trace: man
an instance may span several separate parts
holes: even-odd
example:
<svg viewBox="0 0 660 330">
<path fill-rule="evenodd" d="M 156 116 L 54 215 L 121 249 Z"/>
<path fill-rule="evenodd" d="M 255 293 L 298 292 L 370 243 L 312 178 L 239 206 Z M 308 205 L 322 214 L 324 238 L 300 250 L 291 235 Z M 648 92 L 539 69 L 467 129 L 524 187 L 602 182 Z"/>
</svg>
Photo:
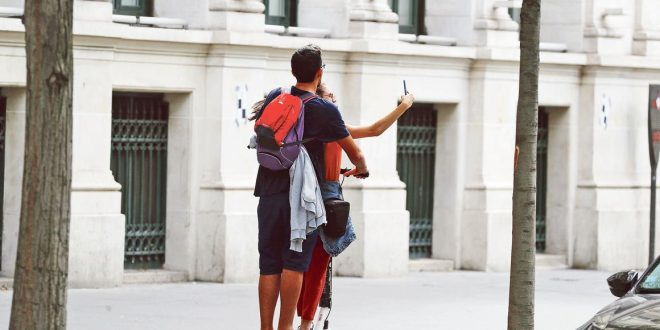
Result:
<svg viewBox="0 0 660 330">
<path fill-rule="evenodd" d="M 259 241 L 258 245 L 260 257 L 259 301 L 262 330 L 272 330 L 275 307 L 279 296 L 281 305 L 278 326 L 278 330 L 292 330 L 296 307 L 302 284 L 303 274 L 307 269 L 311 259 L 312 251 L 318 237 L 318 230 L 308 234 L 303 244 L 302 253 L 290 250 L 290 234 L 289 171 L 272 171 L 260 166 L 257 177 L 254 194 L 260 198 L 257 212 L 259 224 Z M 346 174 L 360 176 L 368 173 L 364 156 L 351 137 L 337 108 L 333 103 L 319 98 L 314 98 L 305 104 L 304 139 L 314 139 L 304 145 L 310 156 L 318 181 L 324 180 L 324 143 L 337 141 L 356 168 Z M 323 75 L 323 66 L 320 47 L 313 45 L 309 45 L 297 50 L 291 58 L 291 68 L 297 82 L 291 89 L 291 95 L 301 96 L 315 93 Z M 278 88 L 268 95 L 260 112 L 280 93 Z"/>
</svg>

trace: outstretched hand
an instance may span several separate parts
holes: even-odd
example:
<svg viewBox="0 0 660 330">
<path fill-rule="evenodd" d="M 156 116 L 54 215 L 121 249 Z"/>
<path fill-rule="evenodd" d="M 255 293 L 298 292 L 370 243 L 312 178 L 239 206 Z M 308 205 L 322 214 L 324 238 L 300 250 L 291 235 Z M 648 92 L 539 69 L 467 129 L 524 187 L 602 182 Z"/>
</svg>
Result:
<svg viewBox="0 0 660 330">
<path fill-rule="evenodd" d="M 400 105 L 403 105 L 407 111 L 413 104 L 415 99 L 413 94 L 409 93 L 410 94 L 402 95 L 400 98 Z"/>
<path fill-rule="evenodd" d="M 353 176 L 354 176 L 359 179 L 363 179 L 369 177 L 369 173 L 368 171 L 358 172 L 358 170 L 357 168 L 353 168 L 344 173 L 344 176 L 348 177 Z"/>
</svg>

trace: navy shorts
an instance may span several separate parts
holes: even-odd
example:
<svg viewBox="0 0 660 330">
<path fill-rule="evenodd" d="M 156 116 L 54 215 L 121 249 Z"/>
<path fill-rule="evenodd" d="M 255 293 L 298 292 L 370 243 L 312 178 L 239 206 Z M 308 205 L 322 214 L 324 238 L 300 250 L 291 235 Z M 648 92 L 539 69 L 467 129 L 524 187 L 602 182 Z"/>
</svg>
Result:
<svg viewBox="0 0 660 330">
<path fill-rule="evenodd" d="M 303 243 L 302 252 L 296 252 L 290 249 L 291 234 L 290 225 L 290 213 L 291 215 L 288 192 L 275 195 L 260 197 L 257 211 L 259 232 L 258 236 L 259 266 L 261 275 L 269 275 L 280 274 L 284 269 L 301 272 L 306 272 L 309 266 L 311 260 L 313 249 L 318 237 L 318 229 L 308 235 Z"/>
</svg>

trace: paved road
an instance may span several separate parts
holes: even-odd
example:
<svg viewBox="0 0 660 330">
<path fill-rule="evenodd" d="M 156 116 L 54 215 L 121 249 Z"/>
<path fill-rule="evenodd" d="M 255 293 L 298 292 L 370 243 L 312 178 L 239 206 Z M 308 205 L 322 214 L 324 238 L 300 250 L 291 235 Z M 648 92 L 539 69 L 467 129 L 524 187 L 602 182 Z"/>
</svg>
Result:
<svg viewBox="0 0 660 330">
<path fill-rule="evenodd" d="M 475 272 L 452 272 L 448 273 L 414 273 L 399 279 L 380 279 L 336 278 L 334 284 L 334 306 L 331 316 L 332 329 L 378 329 L 383 330 L 432 329 L 505 329 L 508 289 L 508 274 Z M 69 292 L 69 329 L 77 330 L 154 329 L 258 329 L 258 315 L 255 285 L 196 283 L 179 284 L 135 285 L 112 289 L 76 289 Z M 560 270 L 556 271 L 540 271 L 537 275 L 536 319 L 537 329 L 574 329 L 585 321 L 599 309 L 615 299 L 609 293 L 605 280 L 608 274 L 594 271 Z M 12 291 L 2 291 L 0 295 L 0 328 L 7 328 Z"/>
</svg>

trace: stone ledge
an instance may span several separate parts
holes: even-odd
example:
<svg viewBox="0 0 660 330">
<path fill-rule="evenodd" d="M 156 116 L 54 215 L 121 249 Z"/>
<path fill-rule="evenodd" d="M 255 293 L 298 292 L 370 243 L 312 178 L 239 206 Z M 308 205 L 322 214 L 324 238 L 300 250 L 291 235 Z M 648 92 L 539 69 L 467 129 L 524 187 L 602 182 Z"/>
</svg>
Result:
<svg viewBox="0 0 660 330">
<path fill-rule="evenodd" d="M 535 263 L 535 268 L 544 270 L 555 269 L 568 269 L 567 260 L 566 255 L 540 254 L 536 254 Z"/>
<path fill-rule="evenodd" d="M 409 272 L 449 272 L 454 270 L 454 263 L 452 260 L 432 259 L 416 259 L 409 261 Z"/>
<path fill-rule="evenodd" d="M 186 273 L 178 271 L 162 270 L 125 270 L 123 277 L 123 285 L 140 284 L 172 283 L 188 282 L 189 281 Z"/>
<path fill-rule="evenodd" d="M 0 277 L 0 291 L 4 291 L 13 289 L 13 278 L 7 277 Z"/>
</svg>

